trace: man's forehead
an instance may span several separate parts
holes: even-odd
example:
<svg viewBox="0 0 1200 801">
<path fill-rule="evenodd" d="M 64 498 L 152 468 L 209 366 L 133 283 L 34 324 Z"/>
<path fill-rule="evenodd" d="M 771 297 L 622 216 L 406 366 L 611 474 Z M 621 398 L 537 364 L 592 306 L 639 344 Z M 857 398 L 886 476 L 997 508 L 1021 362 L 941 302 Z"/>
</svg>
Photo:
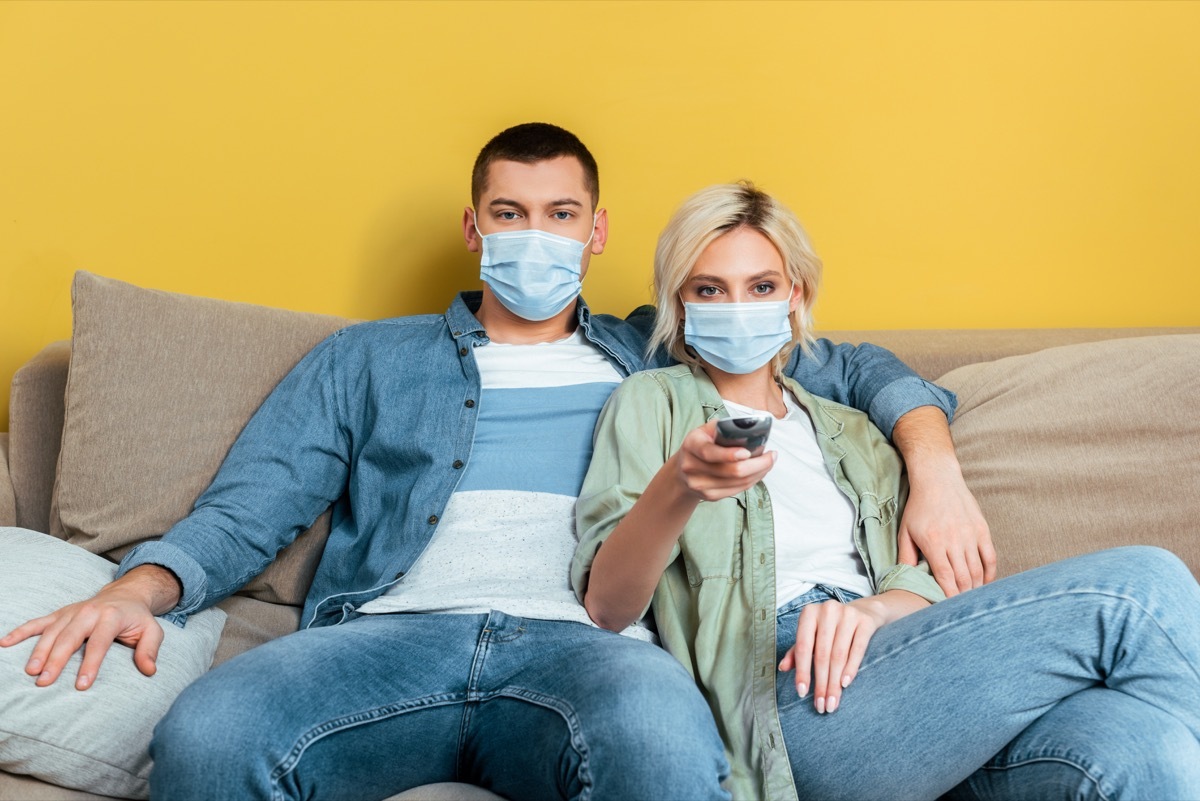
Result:
<svg viewBox="0 0 1200 801">
<path fill-rule="evenodd" d="M 482 206 L 497 198 L 503 198 L 531 204 L 550 204 L 567 199 L 575 200 L 582 204 L 590 205 L 590 197 L 582 164 L 571 155 L 529 163 L 498 159 L 488 166 L 487 179 L 480 198 Z"/>
</svg>

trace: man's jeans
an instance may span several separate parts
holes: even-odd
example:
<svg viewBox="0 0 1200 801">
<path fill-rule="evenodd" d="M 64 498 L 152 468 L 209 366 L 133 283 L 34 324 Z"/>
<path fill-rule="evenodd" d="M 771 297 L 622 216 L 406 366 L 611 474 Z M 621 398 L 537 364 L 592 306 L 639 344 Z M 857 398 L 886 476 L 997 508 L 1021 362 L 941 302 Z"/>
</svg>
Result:
<svg viewBox="0 0 1200 801">
<path fill-rule="evenodd" d="M 151 792 L 155 799 L 276 799 L 309 797 L 366 801 L 422 784 L 449 781 L 473 782 L 512 799 L 728 799 L 719 785 L 729 769 L 708 707 L 684 668 L 657 646 L 578 623 L 527 620 L 495 612 L 488 615 L 385 614 L 364 616 L 341 625 L 304 630 L 252 649 L 207 674 L 184 692 L 154 732 Z"/>
<path fill-rule="evenodd" d="M 859 672 L 834 714 L 817 715 L 810 696 L 798 699 L 792 672 L 777 675 L 777 690 L 785 739 L 801 799 L 932 799 L 948 792 L 952 799 L 1199 799 L 1200 783 L 1200 588 L 1184 564 L 1166 550 L 1133 546 L 1078 557 L 1007 578 L 947 600 L 881 628 L 872 639 Z M 777 622 L 779 659 L 794 642 L 798 615 L 804 602 L 824 601 L 843 594 L 819 587 L 781 610 Z"/>
</svg>

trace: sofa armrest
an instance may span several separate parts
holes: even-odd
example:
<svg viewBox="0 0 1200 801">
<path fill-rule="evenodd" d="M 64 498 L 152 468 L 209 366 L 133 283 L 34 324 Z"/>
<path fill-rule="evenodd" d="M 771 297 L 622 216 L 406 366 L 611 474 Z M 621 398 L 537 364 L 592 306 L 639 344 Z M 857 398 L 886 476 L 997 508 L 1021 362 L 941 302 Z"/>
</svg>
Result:
<svg viewBox="0 0 1200 801">
<path fill-rule="evenodd" d="M 15 498 L 8 465 L 8 433 L 0 433 L 0 526 L 15 526 L 16 522 L 15 505 Z"/>
<path fill-rule="evenodd" d="M 15 498 L 16 526 L 40 532 L 49 532 L 50 508 L 64 419 L 64 396 L 72 347 L 69 341 L 51 343 L 17 371 L 11 383 L 8 452 L 8 473 Z"/>
</svg>

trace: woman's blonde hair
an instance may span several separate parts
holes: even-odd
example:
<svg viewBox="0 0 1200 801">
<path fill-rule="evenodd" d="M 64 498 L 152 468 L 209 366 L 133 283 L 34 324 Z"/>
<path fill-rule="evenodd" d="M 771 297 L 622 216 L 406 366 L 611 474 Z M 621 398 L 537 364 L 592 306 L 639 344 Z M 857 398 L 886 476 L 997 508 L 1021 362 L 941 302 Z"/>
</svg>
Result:
<svg viewBox="0 0 1200 801">
<path fill-rule="evenodd" d="M 788 279 L 802 288 L 802 304 L 789 316 L 794 338 L 772 360 L 774 374 L 781 373 L 797 343 L 806 354 L 813 339 L 812 310 L 820 280 L 822 265 L 797 217 L 786 207 L 748 181 L 711 186 L 690 196 L 678 208 L 659 237 L 654 261 L 654 286 L 657 317 L 648 346 L 648 354 L 663 347 L 677 361 L 693 365 L 700 364 L 699 358 L 685 345 L 683 309 L 679 294 L 700 255 L 718 237 L 739 228 L 749 228 L 764 235 L 781 254 Z"/>
</svg>

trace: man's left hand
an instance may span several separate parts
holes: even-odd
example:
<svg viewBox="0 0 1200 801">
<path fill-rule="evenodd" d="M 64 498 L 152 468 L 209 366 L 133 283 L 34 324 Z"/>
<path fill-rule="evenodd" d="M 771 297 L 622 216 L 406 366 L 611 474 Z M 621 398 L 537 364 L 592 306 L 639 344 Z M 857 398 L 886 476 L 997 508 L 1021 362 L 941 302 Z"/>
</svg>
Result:
<svg viewBox="0 0 1200 801">
<path fill-rule="evenodd" d="M 919 483 L 914 479 L 902 518 L 898 536 L 898 562 L 916 566 L 919 551 L 925 558 L 935 579 L 948 597 L 992 581 L 996 578 L 996 556 L 988 525 L 976 501 L 955 466 L 927 474 Z"/>
</svg>

